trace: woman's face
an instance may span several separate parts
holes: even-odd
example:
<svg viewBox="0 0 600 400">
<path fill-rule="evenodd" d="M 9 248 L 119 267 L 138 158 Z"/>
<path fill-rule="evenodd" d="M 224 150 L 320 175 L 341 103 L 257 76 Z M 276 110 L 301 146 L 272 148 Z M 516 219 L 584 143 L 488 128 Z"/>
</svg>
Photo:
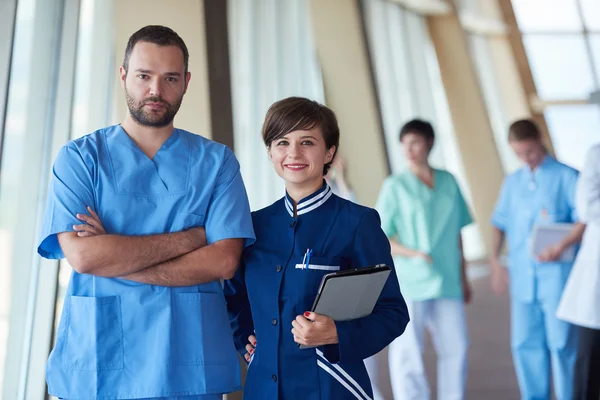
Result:
<svg viewBox="0 0 600 400">
<path fill-rule="evenodd" d="M 422 165 L 427 163 L 428 158 L 431 148 L 430 143 L 423 136 L 413 133 L 409 133 L 404 135 L 402 139 L 402 145 L 406 159 L 413 165 Z"/>
<path fill-rule="evenodd" d="M 320 126 L 311 130 L 300 130 L 291 132 L 280 138 L 272 142 L 268 150 L 269 155 L 276 171 L 279 176 L 284 179 L 287 185 L 292 184 L 292 185 L 301 187 L 314 185 L 316 187 L 320 186 L 323 178 L 323 171 L 324 165 L 332 160 L 335 152 L 335 145 L 327 150 Z"/>
</svg>

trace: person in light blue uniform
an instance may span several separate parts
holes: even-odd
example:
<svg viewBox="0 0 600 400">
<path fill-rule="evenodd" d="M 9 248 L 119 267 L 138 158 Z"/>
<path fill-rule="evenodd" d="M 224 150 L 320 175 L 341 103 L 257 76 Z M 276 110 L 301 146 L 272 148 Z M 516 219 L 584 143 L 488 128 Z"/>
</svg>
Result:
<svg viewBox="0 0 600 400">
<path fill-rule="evenodd" d="M 537 126 L 531 120 L 521 120 L 512 124 L 509 130 L 509 142 L 516 154 L 526 165 L 505 179 L 492 219 L 494 230 L 494 245 L 491 260 L 493 289 L 497 292 L 503 292 L 510 281 L 511 313 L 511 346 L 522 399 L 550 399 L 550 371 L 552 371 L 556 396 L 560 400 L 572 399 L 573 375 L 577 349 L 577 334 L 572 325 L 556 318 L 556 311 L 573 262 L 560 262 L 563 252 L 580 241 L 585 226 L 578 222 L 575 210 L 575 190 L 578 174 L 576 170 L 557 161 L 546 152 Z M 531 237 L 535 225 L 574 223 L 574 227 L 566 237 L 533 257 L 530 251 Z M 508 243 L 508 271 L 499 263 L 499 256 L 505 235 Z"/>
<path fill-rule="evenodd" d="M 64 399 L 221 399 L 221 394 L 241 389 L 240 372 L 220 280 L 234 276 L 244 245 L 253 243 L 254 237 L 248 201 L 237 161 L 228 147 L 172 126 L 190 78 L 187 68 L 188 52 L 183 40 L 168 27 L 148 26 L 133 34 L 129 40 L 120 76 L 130 110 L 122 124 L 101 129 L 66 144 L 60 151 L 54 164 L 45 217 L 38 251 L 41 256 L 53 259 L 67 258 L 73 268 L 58 329 L 56 343 L 47 363 L 47 381 L 50 394 Z"/>
<path fill-rule="evenodd" d="M 311 100 L 292 97 L 273 104 L 267 113 L 263 127 L 263 138 L 276 171 L 286 182 L 286 196 L 267 207 L 252 214 L 257 238 L 255 244 L 245 249 L 241 264 L 234 278 L 225 282 L 225 296 L 238 351 L 250 362 L 244 390 L 244 399 L 296 399 L 315 400 L 373 399 L 371 385 L 363 360 L 380 351 L 403 332 L 408 321 L 408 314 L 394 270 L 390 275 L 371 315 L 355 320 L 340 322 L 310 311 L 324 275 L 332 272 L 381 264 L 393 265 L 389 243 L 381 228 L 377 212 L 336 196 L 323 179 L 335 155 L 339 141 L 339 130 L 335 116 L 331 110 Z M 315 347 L 301 349 L 299 343 Z"/>
</svg>

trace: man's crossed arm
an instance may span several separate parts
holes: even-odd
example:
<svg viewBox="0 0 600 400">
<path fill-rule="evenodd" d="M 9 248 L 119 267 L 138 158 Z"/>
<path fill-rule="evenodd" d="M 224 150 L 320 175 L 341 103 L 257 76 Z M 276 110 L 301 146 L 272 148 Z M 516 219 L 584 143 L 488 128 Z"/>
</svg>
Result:
<svg viewBox="0 0 600 400">
<path fill-rule="evenodd" d="M 80 273 L 104 277 L 117 277 L 148 284 L 167 286 L 190 286 L 232 277 L 238 265 L 243 248 L 244 239 L 226 239 L 207 245 L 204 227 L 194 228 L 180 232 L 142 236 L 129 236 L 106 234 L 100 220 L 95 212 L 89 208 L 91 216 L 78 214 L 77 216 L 85 224 L 74 226 L 75 232 L 65 232 L 58 234 L 58 239 L 65 256 L 73 268 Z"/>
</svg>

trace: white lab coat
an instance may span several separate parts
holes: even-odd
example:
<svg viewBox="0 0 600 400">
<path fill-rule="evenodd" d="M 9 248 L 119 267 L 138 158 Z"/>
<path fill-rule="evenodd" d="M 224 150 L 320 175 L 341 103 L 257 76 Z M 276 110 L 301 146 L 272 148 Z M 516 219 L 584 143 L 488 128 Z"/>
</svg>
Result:
<svg viewBox="0 0 600 400">
<path fill-rule="evenodd" d="M 577 185 L 576 204 L 578 214 L 581 221 L 587 224 L 580 249 L 565 287 L 557 312 L 557 317 L 580 326 L 595 329 L 600 329 L 600 145 L 595 145 L 588 151 L 583 170 Z"/>
</svg>

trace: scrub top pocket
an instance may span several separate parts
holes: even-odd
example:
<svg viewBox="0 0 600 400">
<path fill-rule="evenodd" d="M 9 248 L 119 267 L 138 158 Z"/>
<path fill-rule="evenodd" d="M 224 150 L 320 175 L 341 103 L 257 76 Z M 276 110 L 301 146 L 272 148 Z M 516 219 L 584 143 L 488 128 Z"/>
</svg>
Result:
<svg viewBox="0 0 600 400">
<path fill-rule="evenodd" d="M 224 299 L 221 294 L 207 293 L 199 293 L 180 293 L 175 296 L 174 314 L 179 363 L 181 365 L 196 365 L 225 364 L 230 363 L 233 356 L 233 362 L 237 363 L 231 328 L 229 322 Z"/>
<path fill-rule="evenodd" d="M 98 371 L 103 370 L 118 370 L 123 369 L 124 358 L 123 345 L 122 320 L 119 296 L 94 297 L 68 296 L 65 303 L 67 323 L 62 362 L 64 368 L 74 370 Z"/>
</svg>

